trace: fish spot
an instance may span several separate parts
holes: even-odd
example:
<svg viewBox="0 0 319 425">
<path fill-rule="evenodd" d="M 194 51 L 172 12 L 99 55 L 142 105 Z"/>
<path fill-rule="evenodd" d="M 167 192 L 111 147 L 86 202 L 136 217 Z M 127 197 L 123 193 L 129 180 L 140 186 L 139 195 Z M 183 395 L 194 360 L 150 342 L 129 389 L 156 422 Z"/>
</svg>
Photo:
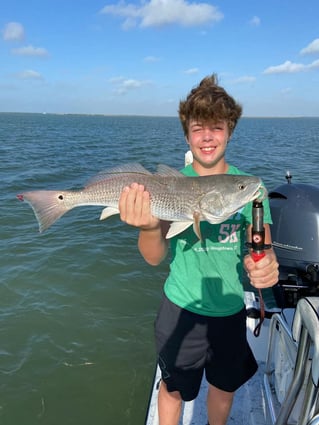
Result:
<svg viewBox="0 0 319 425">
<path fill-rule="evenodd" d="M 59 201 L 60 200 L 63 200 L 64 198 L 62 194 L 58 196 Z"/>
</svg>

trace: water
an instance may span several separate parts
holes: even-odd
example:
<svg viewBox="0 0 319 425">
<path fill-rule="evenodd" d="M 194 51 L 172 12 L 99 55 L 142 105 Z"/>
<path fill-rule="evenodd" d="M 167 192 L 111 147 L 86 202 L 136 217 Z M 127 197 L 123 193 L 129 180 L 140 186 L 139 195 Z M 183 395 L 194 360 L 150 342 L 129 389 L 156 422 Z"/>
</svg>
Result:
<svg viewBox="0 0 319 425">
<path fill-rule="evenodd" d="M 88 425 L 143 425 L 154 367 L 153 323 L 168 265 L 167 261 L 157 268 L 147 266 L 136 250 L 137 231 L 121 223 L 118 217 L 112 217 L 102 223 L 98 219 L 101 209 L 94 207 L 76 209 L 65 216 L 44 234 L 40 235 L 30 206 L 15 199 L 16 194 L 26 190 L 46 188 L 78 188 L 99 171 L 120 163 L 139 162 L 151 170 L 160 162 L 181 169 L 186 148 L 178 118 L 118 117 L 35 114 L 0 114 L 1 193 L 0 300 L 0 425 Z M 228 161 L 247 171 L 261 176 L 270 190 L 285 182 L 285 172 L 289 168 L 294 181 L 319 184 L 318 150 L 319 140 L 319 118 L 279 119 L 247 119 L 242 119 L 229 146 Z"/>
</svg>

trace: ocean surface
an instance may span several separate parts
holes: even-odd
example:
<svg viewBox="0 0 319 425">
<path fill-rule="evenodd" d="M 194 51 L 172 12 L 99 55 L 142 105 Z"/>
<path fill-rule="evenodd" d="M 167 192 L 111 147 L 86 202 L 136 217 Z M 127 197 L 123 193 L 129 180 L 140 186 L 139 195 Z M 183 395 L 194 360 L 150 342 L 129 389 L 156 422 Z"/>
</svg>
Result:
<svg viewBox="0 0 319 425">
<path fill-rule="evenodd" d="M 152 171 L 159 162 L 180 169 L 183 165 L 186 146 L 178 118 L 131 117 L 0 113 L 0 122 L 1 242 L 0 251 L 0 425 L 143 425 L 155 364 L 153 337 L 153 324 L 168 266 L 167 260 L 157 268 L 146 265 L 136 249 L 137 230 L 122 223 L 116 215 L 103 222 L 98 220 L 101 208 L 91 207 L 74 209 L 43 234 L 39 234 L 37 222 L 29 205 L 18 201 L 16 195 L 26 190 L 45 189 L 76 189 L 82 187 L 88 179 L 100 171 L 122 163 L 139 162 Z M 287 169 L 293 176 L 293 182 L 319 183 L 319 118 L 264 119 L 242 118 L 228 147 L 228 161 L 246 171 L 261 176 L 269 190 L 284 183 Z"/>
</svg>

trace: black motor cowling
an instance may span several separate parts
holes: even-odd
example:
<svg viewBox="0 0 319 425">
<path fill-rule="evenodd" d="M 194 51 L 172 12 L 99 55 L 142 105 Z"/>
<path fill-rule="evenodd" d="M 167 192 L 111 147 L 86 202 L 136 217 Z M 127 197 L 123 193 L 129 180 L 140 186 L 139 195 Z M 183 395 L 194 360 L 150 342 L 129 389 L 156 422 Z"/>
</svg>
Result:
<svg viewBox="0 0 319 425">
<path fill-rule="evenodd" d="M 273 224 L 271 228 L 273 244 L 280 266 L 280 276 L 278 284 L 274 289 L 275 298 L 279 307 L 295 306 L 298 300 L 304 296 L 315 295 L 319 295 L 319 187 L 308 184 L 294 184 L 290 182 L 291 176 L 287 177 L 288 183 L 280 186 L 273 191 L 269 193 L 269 198 Z"/>
</svg>

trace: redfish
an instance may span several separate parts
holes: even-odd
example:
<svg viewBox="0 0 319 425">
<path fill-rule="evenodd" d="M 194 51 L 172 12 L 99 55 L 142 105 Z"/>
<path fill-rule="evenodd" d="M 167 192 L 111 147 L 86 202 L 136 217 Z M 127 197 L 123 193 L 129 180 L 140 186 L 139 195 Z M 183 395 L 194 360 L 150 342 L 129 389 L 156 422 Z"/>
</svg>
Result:
<svg viewBox="0 0 319 425">
<path fill-rule="evenodd" d="M 39 224 L 39 231 L 42 232 L 47 229 L 64 214 L 76 207 L 93 205 L 107 207 L 102 210 L 100 218 L 102 220 L 119 213 L 118 204 L 120 195 L 124 187 L 137 183 L 143 185 L 150 194 L 151 211 L 154 216 L 162 220 L 172 222 L 166 237 L 170 238 L 180 233 L 193 224 L 195 233 L 200 237 L 199 221 L 207 221 L 213 224 L 220 223 L 232 216 L 247 203 L 257 198 L 265 198 L 265 190 L 259 177 L 243 175 L 232 175 L 224 174 L 194 177 L 187 177 L 176 170 L 164 165 L 159 165 L 154 175 L 139 164 L 129 164 L 110 169 L 100 173 L 89 182 L 82 190 L 68 191 L 40 190 L 25 192 L 16 196 L 19 200 L 28 202 L 32 207 Z"/>
</svg>

